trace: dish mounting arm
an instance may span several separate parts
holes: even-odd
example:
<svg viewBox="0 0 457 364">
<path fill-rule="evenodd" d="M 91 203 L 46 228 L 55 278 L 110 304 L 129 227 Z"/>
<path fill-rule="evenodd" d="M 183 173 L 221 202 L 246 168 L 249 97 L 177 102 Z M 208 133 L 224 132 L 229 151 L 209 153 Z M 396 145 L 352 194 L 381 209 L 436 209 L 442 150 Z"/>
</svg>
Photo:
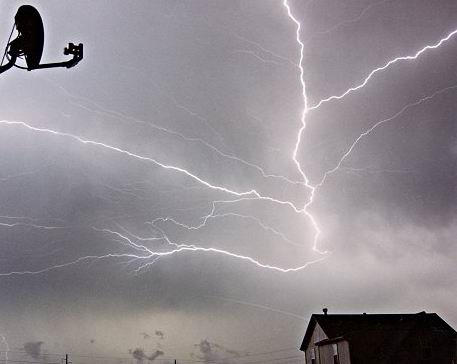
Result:
<svg viewBox="0 0 457 364">
<path fill-rule="evenodd" d="M 62 67 L 70 68 L 73 67 L 80 62 L 83 58 L 83 45 L 84 44 L 80 43 L 76 45 L 72 43 L 69 43 L 68 47 L 64 48 L 64 55 L 73 55 L 73 58 L 67 61 L 52 63 L 38 64 L 38 65 L 28 69 L 29 71 L 39 69 Z"/>
</svg>

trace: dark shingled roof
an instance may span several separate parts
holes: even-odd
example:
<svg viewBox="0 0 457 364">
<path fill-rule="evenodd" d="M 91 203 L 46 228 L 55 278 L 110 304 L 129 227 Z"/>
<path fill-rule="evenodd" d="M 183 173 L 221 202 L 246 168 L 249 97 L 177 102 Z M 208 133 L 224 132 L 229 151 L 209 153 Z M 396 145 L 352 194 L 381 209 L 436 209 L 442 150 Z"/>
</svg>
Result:
<svg viewBox="0 0 457 364">
<path fill-rule="evenodd" d="M 422 338 L 425 343 L 431 336 L 457 339 L 457 332 L 435 313 L 428 313 L 422 312 L 417 314 L 342 314 L 312 315 L 300 350 L 304 351 L 309 344 L 316 322 L 321 327 L 330 340 L 336 338 L 343 338 L 349 342 L 352 361 L 356 363 L 384 363 L 383 357 L 387 358 L 405 348 L 411 337 Z"/>
</svg>

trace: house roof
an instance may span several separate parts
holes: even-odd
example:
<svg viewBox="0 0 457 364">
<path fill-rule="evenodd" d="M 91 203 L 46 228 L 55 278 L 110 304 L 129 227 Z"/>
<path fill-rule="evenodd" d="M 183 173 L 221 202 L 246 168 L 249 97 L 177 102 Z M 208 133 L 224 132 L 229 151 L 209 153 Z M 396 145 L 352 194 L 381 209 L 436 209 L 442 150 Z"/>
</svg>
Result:
<svg viewBox="0 0 457 364">
<path fill-rule="evenodd" d="M 313 333 L 316 324 L 318 324 L 327 336 L 329 340 L 343 338 L 349 342 L 351 353 L 351 357 L 355 362 L 358 357 L 363 358 L 367 362 L 379 362 L 369 360 L 370 355 L 375 355 L 379 360 L 379 353 L 385 353 L 394 352 L 402 343 L 405 339 L 413 334 L 422 336 L 425 338 L 432 333 L 439 333 L 453 338 L 457 338 L 457 332 L 435 313 L 428 313 L 422 312 L 415 314 L 317 314 L 312 315 L 302 344 L 300 350 L 304 351 L 308 345 Z M 372 347 L 376 348 L 375 352 Z"/>
</svg>

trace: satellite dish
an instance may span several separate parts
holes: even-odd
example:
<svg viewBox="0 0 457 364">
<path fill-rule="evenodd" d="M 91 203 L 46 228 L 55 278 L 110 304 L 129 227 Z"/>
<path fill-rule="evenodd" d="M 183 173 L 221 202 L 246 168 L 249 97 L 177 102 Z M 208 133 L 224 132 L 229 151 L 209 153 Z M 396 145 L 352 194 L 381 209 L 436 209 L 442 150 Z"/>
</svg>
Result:
<svg viewBox="0 0 457 364">
<path fill-rule="evenodd" d="M 9 62 L 4 65 L 0 65 L 0 74 L 14 66 L 20 68 L 24 68 L 30 71 L 38 69 L 60 67 L 70 68 L 76 65 L 83 57 L 83 46 L 81 43 L 77 45 L 69 43 L 68 47 L 64 49 L 64 55 L 73 55 L 73 58 L 67 61 L 54 63 L 40 64 L 44 45 L 44 28 L 42 19 L 37 9 L 30 5 L 21 5 L 15 16 L 15 23 L 11 33 L 10 40 L 15 27 L 19 34 L 13 41 L 9 42 L 5 50 L 4 57 L 7 56 Z M 28 68 L 15 65 L 16 59 L 24 56 Z"/>
<path fill-rule="evenodd" d="M 40 62 L 43 50 L 44 42 L 44 29 L 41 17 L 37 9 L 30 5 L 24 5 L 19 7 L 15 17 L 15 26 L 19 33 L 19 36 L 11 42 L 10 47 L 17 47 L 18 51 L 24 54 L 28 69 L 36 68 Z"/>
</svg>

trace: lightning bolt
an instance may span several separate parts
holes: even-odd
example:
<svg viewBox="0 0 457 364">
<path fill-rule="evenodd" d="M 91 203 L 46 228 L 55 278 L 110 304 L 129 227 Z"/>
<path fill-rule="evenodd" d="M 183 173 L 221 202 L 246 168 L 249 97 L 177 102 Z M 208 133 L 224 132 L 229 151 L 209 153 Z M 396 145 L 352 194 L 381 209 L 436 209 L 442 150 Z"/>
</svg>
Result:
<svg viewBox="0 0 457 364">
<path fill-rule="evenodd" d="M 98 110 L 89 107 L 75 101 L 71 103 L 85 110 L 123 119 L 132 121 L 138 124 L 142 124 L 166 134 L 171 135 L 187 142 L 190 142 L 198 144 L 208 149 L 225 159 L 236 162 L 253 169 L 260 173 L 263 178 L 267 178 L 278 179 L 293 185 L 302 184 L 302 182 L 293 180 L 281 175 L 278 175 L 266 172 L 264 168 L 254 163 L 245 160 L 235 155 L 221 151 L 221 150 L 212 144 L 200 138 L 189 136 L 174 130 L 168 129 L 153 123 L 135 118 L 117 111 L 107 109 L 92 100 L 87 99 L 83 97 L 73 95 L 67 90 L 61 86 L 57 86 L 52 83 L 51 84 L 55 87 L 63 91 L 66 95 L 75 100 L 80 99 L 93 104 Z M 207 125 L 212 125 L 209 121 L 186 107 L 178 103 L 174 97 L 168 95 L 176 107 L 184 111 L 190 115 L 202 121 Z"/>
<path fill-rule="evenodd" d="M 250 50 L 235 50 L 237 51 L 233 51 L 232 54 L 244 54 L 249 55 L 253 57 L 261 62 L 265 64 L 275 65 L 278 66 L 282 66 L 282 63 L 272 60 L 264 58 L 259 55 L 254 51 Z"/>
<path fill-rule="evenodd" d="M 439 90 L 430 95 L 423 98 L 415 102 L 409 104 L 405 106 L 399 111 L 390 117 L 379 121 L 375 123 L 369 128 L 358 136 L 354 142 L 350 146 L 340 159 L 334 168 L 331 169 L 326 172 L 325 173 L 322 179 L 316 186 L 316 188 L 321 187 L 325 182 L 328 176 L 338 171 L 343 163 L 352 152 L 361 140 L 368 136 L 376 129 L 382 126 L 382 125 L 393 121 L 407 111 L 412 108 L 426 102 L 431 100 L 437 96 L 449 91 L 457 89 L 457 85 L 453 85 Z"/>
<path fill-rule="evenodd" d="M 300 51 L 300 59 L 298 64 L 300 71 L 300 80 L 302 91 L 302 95 L 304 106 L 302 113 L 301 120 L 302 125 L 298 132 L 295 147 L 293 153 L 293 160 L 304 181 L 306 186 L 310 191 L 310 196 L 302 211 L 304 212 L 311 222 L 314 228 L 315 232 L 313 243 L 313 250 L 322 253 L 328 253 L 319 251 L 317 244 L 321 231 L 314 216 L 307 210 L 313 203 L 316 192 L 325 182 L 327 176 L 338 170 L 343 162 L 351 153 L 360 140 L 369 134 L 378 127 L 383 124 L 393 120 L 410 108 L 418 105 L 444 92 L 454 88 L 455 86 L 448 87 L 418 101 L 414 103 L 407 105 L 396 114 L 389 118 L 378 122 L 358 137 L 333 169 L 326 172 L 322 180 L 317 185 L 312 185 L 302 168 L 300 163 L 297 158 L 298 151 L 301 143 L 302 136 L 306 128 L 306 117 L 309 112 L 317 109 L 326 103 L 335 100 L 340 100 L 353 92 L 361 89 L 370 81 L 373 76 L 382 71 L 399 62 L 415 60 L 425 52 L 436 49 L 449 40 L 457 34 L 457 29 L 451 32 L 446 36 L 434 44 L 425 46 L 412 55 L 401 56 L 391 60 L 382 66 L 371 71 L 361 84 L 350 88 L 340 95 L 332 96 L 322 100 L 312 106 L 308 106 L 308 101 L 304 76 L 303 60 L 304 56 L 304 44 L 300 38 L 301 23 L 298 20 L 292 13 L 288 0 L 284 0 L 283 5 L 286 9 L 288 16 L 296 24 L 296 41 L 299 45 Z M 385 1 L 381 1 L 372 5 L 360 14 L 359 18 L 372 7 Z M 311 0 L 307 6 L 313 1 Z"/>
<path fill-rule="evenodd" d="M 229 31 L 232 34 L 237 38 L 259 49 L 263 52 L 276 58 L 281 60 L 286 63 L 287 63 L 294 68 L 300 67 L 298 65 L 289 59 L 285 57 L 275 53 L 270 50 L 267 49 L 257 42 L 248 39 L 236 33 Z M 251 53 L 262 60 L 263 60 L 263 58 L 259 56 L 253 51 Z M 272 62 L 278 65 L 282 64 L 279 62 L 272 61 Z M 250 51 L 245 51 L 248 52 Z"/>
<path fill-rule="evenodd" d="M 0 222 L 0 226 L 3 227 L 7 227 L 11 228 L 21 226 L 31 227 L 32 228 L 46 230 L 50 230 L 63 229 L 66 227 L 58 226 L 50 226 L 31 224 L 22 222 L 14 223 L 10 223 Z"/>
<path fill-rule="evenodd" d="M 232 195 L 238 197 L 255 197 L 258 199 L 288 206 L 293 209 L 296 213 L 300 213 L 305 212 L 290 201 L 279 200 L 269 196 L 264 196 L 254 189 L 246 191 L 237 191 L 218 185 L 213 184 L 183 168 L 163 163 L 151 157 L 140 155 L 122 148 L 97 141 L 83 138 L 83 137 L 77 135 L 45 128 L 36 127 L 21 121 L 16 121 L 0 120 L 0 125 L 17 126 L 21 127 L 40 133 L 50 134 L 56 136 L 68 138 L 83 144 L 99 147 L 136 159 L 142 161 L 151 163 L 164 169 L 180 173 L 185 175 L 195 181 L 210 189 Z"/>
<path fill-rule="evenodd" d="M 134 261 L 147 261 L 143 264 L 135 271 L 139 272 L 152 264 L 159 258 L 166 257 L 182 253 L 209 253 L 222 255 L 251 263 L 259 268 L 264 268 L 283 273 L 295 272 L 300 271 L 313 264 L 323 261 L 326 257 L 323 257 L 306 263 L 300 266 L 289 268 L 283 268 L 263 263 L 249 256 L 246 256 L 215 248 L 210 248 L 200 247 L 193 245 L 188 245 L 180 244 L 178 248 L 166 251 L 153 251 L 145 247 L 148 253 L 145 255 L 141 255 L 122 253 L 111 253 L 99 256 L 87 256 L 79 258 L 69 262 L 60 264 L 34 271 L 17 271 L 4 273 L 0 273 L 0 277 L 7 277 L 17 275 L 36 275 L 79 264 L 86 261 L 97 261 L 107 259 L 120 258 L 127 258 Z"/>
<path fill-rule="evenodd" d="M 272 197 L 262 195 L 254 189 L 247 191 L 237 191 L 221 186 L 213 184 L 182 168 L 162 163 L 150 157 L 137 154 L 121 148 L 97 141 L 86 139 L 76 135 L 44 128 L 35 127 L 24 122 L 16 121 L 0 120 L 0 125 L 14 126 L 28 129 L 35 132 L 48 134 L 71 139 L 85 145 L 89 145 L 103 148 L 132 158 L 151 163 L 165 169 L 183 174 L 198 182 L 208 188 L 238 197 L 240 202 L 246 198 L 262 200 L 287 206 L 291 208 L 298 214 L 304 214 L 311 216 L 305 209 L 300 209 L 291 202 L 276 199 Z M 163 252 L 158 252 L 150 250 L 144 246 L 140 247 L 148 254 L 142 256 L 133 254 L 108 254 L 101 256 L 88 256 L 79 258 L 73 261 L 61 264 L 35 271 L 13 272 L 0 274 L 0 276 L 8 276 L 22 274 L 37 274 L 47 272 L 59 268 L 67 267 L 73 265 L 89 260 L 96 260 L 110 258 L 124 258 L 145 260 L 159 258 L 185 252 L 216 253 L 250 262 L 258 267 L 270 269 L 285 273 L 297 271 L 301 270 L 314 263 L 322 260 L 323 258 L 318 259 L 293 268 L 283 268 L 263 263 L 251 257 L 238 254 L 221 249 L 201 247 L 187 244 L 175 244 L 178 248 Z M 134 246 L 129 239 L 130 246 Z"/>
<path fill-rule="evenodd" d="M 251 257 L 234 253 L 226 250 L 196 246 L 192 244 L 182 243 L 178 244 L 173 242 L 166 236 L 162 237 L 171 245 L 175 245 L 175 249 L 163 251 L 154 251 L 144 245 L 138 244 L 132 241 L 129 237 L 118 232 L 107 229 L 100 230 L 115 235 L 125 240 L 128 244 L 136 249 L 144 251 L 147 254 L 143 256 L 121 255 L 118 257 L 127 256 L 134 259 L 144 259 L 149 260 L 163 257 L 185 252 L 194 252 L 213 253 L 234 258 L 248 262 L 260 268 L 267 268 L 281 273 L 296 272 L 304 269 L 310 265 L 321 261 L 325 259 L 325 256 L 296 267 L 290 268 L 283 268 L 263 263 Z M 139 272 L 154 263 L 155 260 L 149 261 L 139 266 L 136 271 Z M 150 238 L 143 238 L 140 240 L 150 240 Z"/>
<path fill-rule="evenodd" d="M 33 225 L 38 225 L 39 227 L 39 224 L 35 224 L 35 222 L 46 220 L 58 221 L 62 223 L 66 223 L 63 219 L 51 217 L 47 218 L 34 218 L 26 216 L 18 216 L 0 215 L 0 219 L 11 220 L 23 220 L 19 222 L 25 224 Z M 49 228 L 64 228 L 61 226 L 46 226 Z M 27 223 L 24 223 L 24 221 L 27 221 Z"/>
<path fill-rule="evenodd" d="M 283 6 L 285 7 L 288 16 L 296 26 L 296 41 L 299 45 L 300 53 L 299 62 L 298 62 L 300 73 L 300 80 L 302 92 L 302 96 L 304 105 L 301 115 L 301 126 L 297 134 L 295 146 L 292 157 L 297 169 L 302 177 L 306 187 L 310 190 L 310 195 L 302 210 L 303 213 L 307 216 L 313 227 L 314 231 L 313 245 L 312 246 L 313 251 L 323 254 L 328 253 L 325 251 L 320 251 L 318 248 L 318 241 L 321 231 L 314 216 L 308 211 L 308 207 L 313 203 L 316 190 L 316 188 L 310 184 L 309 180 L 302 168 L 297 156 L 301 142 L 303 133 L 306 128 L 306 116 L 309 110 L 308 105 L 308 101 L 304 76 L 303 60 L 304 58 L 304 44 L 300 38 L 301 23 L 297 19 L 292 13 L 288 0 L 283 0 Z"/>
<path fill-rule="evenodd" d="M 337 24 L 328 29 L 323 31 L 316 32 L 307 40 L 310 41 L 315 38 L 322 35 L 327 35 L 347 25 L 356 23 L 357 22 L 363 18 L 365 14 L 371 10 L 373 8 L 392 0 L 380 0 L 382 1 L 375 2 L 371 4 L 360 12 L 357 16 L 349 20 L 344 21 Z"/>
<path fill-rule="evenodd" d="M 440 40 L 434 44 L 430 45 L 427 45 L 412 55 L 402 56 L 396 58 L 389 61 L 382 66 L 376 68 L 369 73 L 363 81 L 363 82 L 356 86 L 351 87 L 341 94 L 339 95 L 330 96 L 327 98 L 320 101 L 315 105 L 309 107 L 308 111 L 316 110 L 324 104 L 328 102 L 336 100 L 340 100 L 352 93 L 361 89 L 370 81 L 372 77 L 378 73 L 387 69 L 391 66 L 397 63 L 404 61 L 408 61 L 415 60 L 427 51 L 436 49 L 449 40 L 454 37 L 457 33 L 457 29 L 456 29 Z"/>
<path fill-rule="evenodd" d="M 199 230 L 205 227 L 210 219 L 224 218 L 229 217 L 233 217 L 253 221 L 265 231 L 270 232 L 279 237 L 284 241 L 292 245 L 298 246 L 302 246 L 302 245 L 292 241 L 285 234 L 266 224 L 260 219 L 258 217 L 231 212 L 223 213 L 216 213 L 217 205 L 222 204 L 232 204 L 237 203 L 242 201 L 246 201 L 246 199 L 236 199 L 234 200 L 225 200 L 213 201 L 211 209 L 209 213 L 201 218 L 202 222 L 197 225 L 189 225 L 178 221 L 171 217 L 161 217 L 157 218 L 150 222 L 151 225 L 155 227 L 158 222 L 170 222 L 177 226 L 178 226 L 187 230 Z"/>
</svg>

